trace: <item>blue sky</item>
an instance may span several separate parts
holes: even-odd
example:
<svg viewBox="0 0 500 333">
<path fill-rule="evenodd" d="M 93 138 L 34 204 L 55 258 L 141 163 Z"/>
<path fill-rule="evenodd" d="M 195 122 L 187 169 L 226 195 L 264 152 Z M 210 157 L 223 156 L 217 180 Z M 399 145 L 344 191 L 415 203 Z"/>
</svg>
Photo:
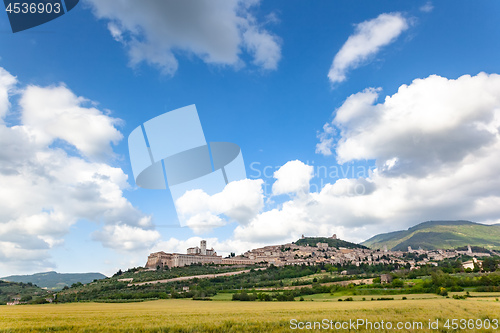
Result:
<svg viewBox="0 0 500 333">
<path fill-rule="evenodd" d="M 12 35 L 6 14 L 0 15 L 0 65 L 17 83 L 3 86 L 11 102 L 3 118 L 6 131 L 21 126 L 41 138 L 47 130 L 51 139 L 26 145 L 51 154 L 59 150 L 86 163 L 85 168 L 98 168 L 99 162 L 128 177 L 128 185 L 111 177 L 110 185 L 119 183 L 112 209 L 144 222 L 125 221 L 103 209 L 91 216 L 76 209 L 63 210 L 58 220 L 57 195 L 57 190 L 43 200 L 20 195 L 41 189 L 38 185 L 17 187 L 13 173 L 3 172 L 3 207 L 30 205 L 40 207 L 23 215 L 18 211 L 0 216 L 0 276 L 53 269 L 64 272 L 95 271 L 111 274 L 117 270 L 144 264 L 149 251 L 183 251 L 206 237 L 219 253 L 244 251 L 256 246 L 293 241 L 302 233 L 329 235 L 334 232 L 351 241 L 361 241 L 377 233 L 401 229 L 429 219 L 467 219 L 494 224 L 500 217 L 497 202 L 500 194 L 490 177 L 494 161 L 486 159 L 496 151 L 498 102 L 499 45 L 500 27 L 497 23 L 500 3 L 488 0 L 480 5 L 466 1 L 413 2 L 265 1 L 203 2 L 203 14 L 189 2 L 177 9 L 168 1 L 149 11 L 125 6 L 116 9 L 111 1 L 86 0 L 67 14 L 47 24 Z M 169 192 L 136 188 L 130 165 L 126 138 L 134 128 L 159 114 L 195 103 L 207 140 L 235 142 L 241 147 L 250 184 L 232 189 L 256 200 L 250 208 L 248 199 L 232 204 L 252 212 L 243 222 L 222 215 L 224 226 L 210 230 L 172 227 L 179 222 Z M 69 133 L 49 126 L 66 127 L 63 121 L 41 126 L 51 109 L 36 109 L 49 92 L 57 97 L 63 90 L 86 99 L 71 102 L 85 113 L 94 108 L 107 127 L 93 139 L 112 150 L 89 148 L 77 137 L 78 125 Z M 328 75 L 335 57 L 344 48 L 347 59 L 344 81 L 335 83 Z M 41 157 L 20 158 L 5 153 L 1 160 L 4 166 L 25 170 Z M 364 57 L 348 46 L 348 39 L 362 33 L 372 37 Z M 22 226 L 50 211 L 42 235 Z M 320 168 L 345 172 L 338 177 L 313 176 Z M 337 192 L 357 185 L 369 192 L 359 196 Z M 428 105 L 442 105 L 433 112 L 438 119 L 425 119 Z M 59 179 L 61 188 L 79 188 L 72 180 Z M 329 138 L 331 155 L 315 148 Z M 195 197 L 186 209 L 195 211 L 200 199 Z M 475 203 L 465 211 L 455 209 L 465 202 Z M 413 146 L 404 145 L 406 135 L 413 135 Z M 92 128 L 82 129 L 82 136 L 93 136 Z M 395 23 L 377 32 L 386 19 Z M 219 35 L 223 30 L 236 32 L 227 38 Z M 3 145 L 13 145 L 5 135 L 0 137 Z M 324 124 L 336 129 L 333 133 L 324 133 Z M 207 214 L 221 216 L 221 210 L 211 209 Z M 351 170 L 367 171 L 353 178 Z M 271 173 L 286 165 L 275 179 Z M 475 184 L 466 189 L 452 184 Z M 311 201 L 320 208 L 311 212 Z M 443 89 L 445 98 L 433 93 Z M 223 196 L 211 200 L 214 207 Z M 179 10 L 178 19 L 169 12 Z M 8 194 L 19 190 L 20 197 Z M 371 120 L 372 114 L 383 115 Z"/>
</svg>

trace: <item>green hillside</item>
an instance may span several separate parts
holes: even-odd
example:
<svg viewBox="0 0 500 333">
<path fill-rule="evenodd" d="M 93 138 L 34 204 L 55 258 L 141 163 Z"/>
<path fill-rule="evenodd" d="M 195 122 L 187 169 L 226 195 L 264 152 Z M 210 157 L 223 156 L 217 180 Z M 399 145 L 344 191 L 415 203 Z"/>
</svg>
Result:
<svg viewBox="0 0 500 333">
<path fill-rule="evenodd" d="M 9 282 L 0 280 L 0 305 L 4 305 L 8 302 L 12 301 L 16 298 L 20 299 L 21 302 L 27 302 L 32 301 L 37 298 L 41 298 L 50 297 L 52 294 L 30 283 L 21 283 Z"/>
<path fill-rule="evenodd" d="M 498 250 L 500 249 L 500 225 L 487 225 L 466 221 L 427 221 L 405 230 L 376 235 L 361 244 L 374 249 L 382 249 L 385 245 L 390 250 L 407 250 L 408 246 L 417 249 L 420 247 L 427 250 L 440 249 L 450 249 L 469 245 Z"/>
<path fill-rule="evenodd" d="M 32 283 L 42 288 L 46 288 L 50 290 L 60 290 L 66 286 L 70 286 L 75 283 L 80 282 L 84 284 L 91 282 L 96 279 L 102 279 L 107 277 L 100 273 L 58 273 L 54 271 L 49 271 L 51 272 L 38 273 L 31 275 L 16 275 L 4 277 L 0 279 L 7 281 L 13 282 Z"/>
<path fill-rule="evenodd" d="M 317 242 L 318 243 L 328 243 L 328 246 L 331 247 L 339 248 L 340 247 L 353 249 L 351 248 L 366 248 L 366 247 L 362 245 L 349 242 L 343 240 L 323 237 L 306 237 L 302 239 L 297 240 L 299 241 L 293 242 L 297 245 L 302 246 L 310 245 L 308 246 L 316 247 Z"/>
</svg>

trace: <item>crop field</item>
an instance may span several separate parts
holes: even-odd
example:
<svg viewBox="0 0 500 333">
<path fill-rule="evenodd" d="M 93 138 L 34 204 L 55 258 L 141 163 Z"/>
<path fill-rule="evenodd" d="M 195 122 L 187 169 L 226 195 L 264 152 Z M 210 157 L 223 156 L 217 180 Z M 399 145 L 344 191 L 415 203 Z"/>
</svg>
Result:
<svg viewBox="0 0 500 333">
<path fill-rule="evenodd" d="M 448 332 L 453 330 L 442 327 L 447 319 L 478 319 L 482 321 L 500 319 L 500 304 L 495 297 L 459 300 L 450 298 L 373 301 L 331 302 L 312 301 L 294 302 L 238 302 L 220 301 L 162 300 L 138 303 L 81 303 L 16 306 L 1 306 L 0 311 L 0 332 L 50 332 L 57 331 L 90 332 L 94 331 L 105 332 L 273 332 L 316 331 L 314 330 L 292 330 L 290 322 L 293 318 L 300 322 L 320 322 L 324 319 L 335 322 L 341 322 L 360 319 L 373 322 L 423 322 L 423 329 L 404 329 L 398 331 L 413 332 Z M 439 330 L 428 330 L 428 321 L 439 319 Z M 367 329 L 362 327 L 355 331 L 372 332 L 393 332 L 399 330 Z M 488 329 L 472 329 L 470 332 L 498 332 L 500 329 Z M 330 328 L 326 331 L 338 331 Z"/>
</svg>

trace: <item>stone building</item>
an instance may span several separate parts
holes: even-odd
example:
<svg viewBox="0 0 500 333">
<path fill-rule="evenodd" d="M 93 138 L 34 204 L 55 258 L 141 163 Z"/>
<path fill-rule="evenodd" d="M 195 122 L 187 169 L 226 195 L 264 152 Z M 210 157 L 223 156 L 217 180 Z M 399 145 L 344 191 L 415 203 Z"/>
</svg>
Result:
<svg viewBox="0 0 500 333">
<path fill-rule="evenodd" d="M 171 253 L 166 253 L 162 251 L 149 254 L 145 267 L 147 268 L 168 267 L 180 267 L 198 263 L 205 264 L 213 263 L 216 264 L 222 264 L 222 257 L 217 255 L 213 248 L 208 251 L 206 247 L 206 241 L 202 240 L 199 247 L 195 247 L 187 249 L 187 254 Z"/>
<path fill-rule="evenodd" d="M 382 274 L 381 277 L 381 283 L 391 283 L 392 281 L 392 275 L 388 274 Z"/>
</svg>

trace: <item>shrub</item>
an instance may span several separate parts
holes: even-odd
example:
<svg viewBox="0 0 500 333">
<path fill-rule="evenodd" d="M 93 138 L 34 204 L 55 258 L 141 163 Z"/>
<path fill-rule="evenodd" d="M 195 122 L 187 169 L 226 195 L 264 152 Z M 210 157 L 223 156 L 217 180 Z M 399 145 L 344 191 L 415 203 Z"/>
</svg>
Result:
<svg viewBox="0 0 500 333">
<path fill-rule="evenodd" d="M 468 297 L 465 295 L 453 295 L 453 299 L 465 299 Z"/>
<path fill-rule="evenodd" d="M 272 296 L 267 293 L 259 293 L 258 292 L 257 297 L 260 301 L 272 301 Z"/>
<path fill-rule="evenodd" d="M 436 291 L 437 294 L 443 296 L 447 296 L 448 294 L 448 293 L 447 289 L 443 287 L 439 287 Z"/>
<path fill-rule="evenodd" d="M 395 288 L 400 288 L 404 286 L 404 282 L 402 280 L 398 279 L 394 279 L 392 282 L 392 286 Z"/>
<path fill-rule="evenodd" d="M 257 297 L 256 295 L 252 294 L 248 294 L 244 291 L 240 292 L 242 293 L 237 293 L 233 294 L 232 299 L 234 301 L 238 300 L 241 301 L 255 301 Z"/>
</svg>

